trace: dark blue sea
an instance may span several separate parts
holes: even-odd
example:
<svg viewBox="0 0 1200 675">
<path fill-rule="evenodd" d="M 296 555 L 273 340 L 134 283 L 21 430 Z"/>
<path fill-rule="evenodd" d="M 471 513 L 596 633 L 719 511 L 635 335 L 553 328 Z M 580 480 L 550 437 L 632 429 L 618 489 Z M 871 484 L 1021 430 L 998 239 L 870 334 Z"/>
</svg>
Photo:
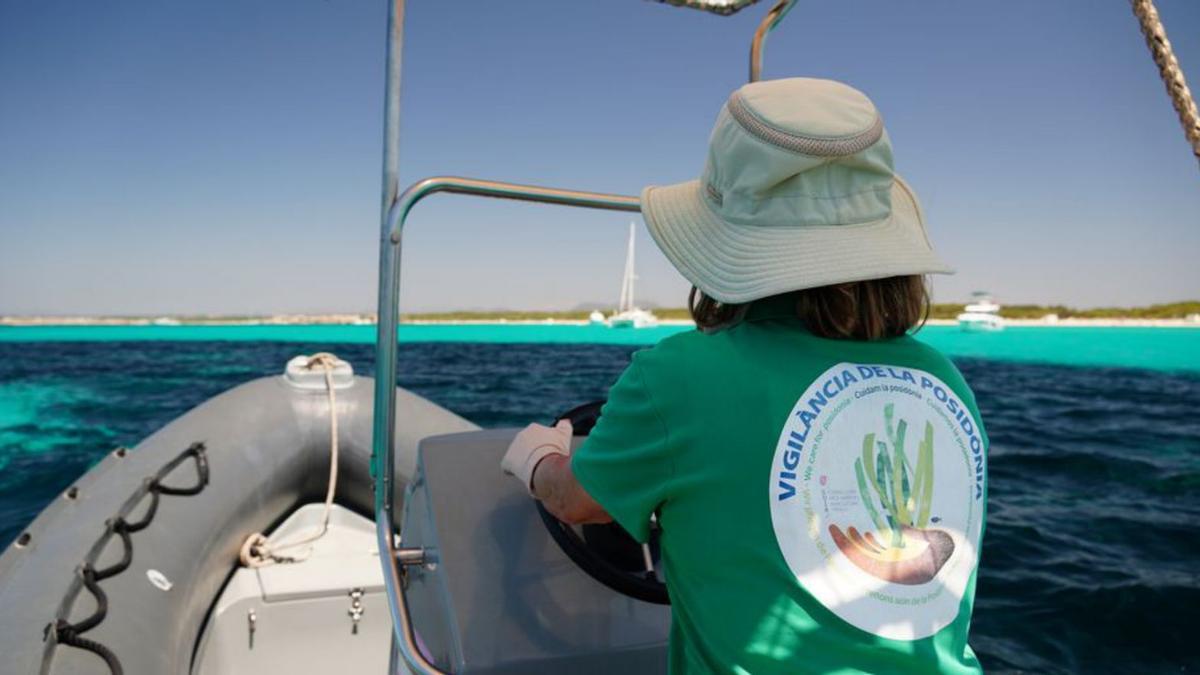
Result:
<svg viewBox="0 0 1200 675">
<path fill-rule="evenodd" d="M 991 438 L 989 515 L 971 641 L 989 671 L 1044 673 L 1178 673 L 1198 670 L 1195 630 L 1200 626 L 1200 375 L 1195 372 L 1045 365 L 959 357 L 956 361 L 974 388 Z M 215 394 L 252 378 L 280 372 L 289 356 L 333 350 L 366 375 L 373 371 L 370 345 L 255 342 L 138 342 L 0 342 L 0 544 L 7 545 L 46 504 L 112 447 L 132 445 L 173 418 Z M 484 426 L 520 425 L 532 420 L 544 421 L 580 402 L 603 397 L 636 348 L 624 345 L 404 343 L 400 368 L 402 385 Z"/>
</svg>

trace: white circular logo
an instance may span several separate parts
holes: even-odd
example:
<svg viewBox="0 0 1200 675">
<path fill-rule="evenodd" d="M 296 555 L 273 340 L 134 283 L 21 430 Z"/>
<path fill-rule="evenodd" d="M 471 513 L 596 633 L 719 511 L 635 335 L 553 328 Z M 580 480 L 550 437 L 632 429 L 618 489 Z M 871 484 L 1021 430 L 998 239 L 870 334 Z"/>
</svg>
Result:
<svg viewBox="0 0 1200 675">
<path fill-rule="evenodd" d="M 895 366 L 839 363 L 818 377 L 797 402 L 780 435 L 770 477 L 769 498 L 774 531 L 783 557 L 801 585 L 831 612 L 860 629 L 888 639 L 914 640 L 930 636 L 953 622 L 976 562 L 983 514 L 986 462 L 982 436 L 970 411 L 945 383 L 925 371 Z"/>
</svg>

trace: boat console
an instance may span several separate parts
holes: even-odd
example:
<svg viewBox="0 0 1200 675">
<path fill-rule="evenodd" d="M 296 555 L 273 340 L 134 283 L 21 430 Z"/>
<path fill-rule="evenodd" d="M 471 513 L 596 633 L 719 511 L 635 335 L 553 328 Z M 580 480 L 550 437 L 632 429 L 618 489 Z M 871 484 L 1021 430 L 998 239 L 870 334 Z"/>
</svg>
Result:
<svg viewBox="0 0 1200 675">
<path fill-rule="evenodd" d="M 550 534 L 533 500 L 516 481 L 500 472 L 500 460 L 516 430 L 508 429 L 449 434 L 424 438 L 419 447 L 417 473 L 407 489 L 401 526 L 403 550 L 421 550 L 421 563 L 403 566 L 402 595 L 409 609 L 415 641 L 423 656 L 444 672 L 490 674 L 544 672 L 566 672 L 583 675 L 619 672 L 625 674 L 665 672 L 670 608 L 625 595 L 596 580 L 572 560 Z"/>
</svg>

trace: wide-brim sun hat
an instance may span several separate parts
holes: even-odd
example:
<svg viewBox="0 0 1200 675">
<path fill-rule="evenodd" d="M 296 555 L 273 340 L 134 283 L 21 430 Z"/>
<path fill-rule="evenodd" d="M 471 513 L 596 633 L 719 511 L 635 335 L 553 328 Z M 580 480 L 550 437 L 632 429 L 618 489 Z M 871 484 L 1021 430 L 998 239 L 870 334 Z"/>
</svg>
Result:
<svg viewBox="0 0 1200 675">
<path fill-rule="evenodd" d="M 649 231 L 664 254 L 686 279 L 707 295 L 723 303 L 741 303 L 791 291 L 886 277 L 954 272 L 932 250 L 916 194 L 894 171 L 891 145 L 877 109 L 865 95 L 853 88 L 832 80 L 793 78 L 751 83 L 734 92 L 722 108 L 711 135 L 707 163 L 700 179 L 674 185 L 646 187 L 642 193 L 642 209 Z"/>
</svg>

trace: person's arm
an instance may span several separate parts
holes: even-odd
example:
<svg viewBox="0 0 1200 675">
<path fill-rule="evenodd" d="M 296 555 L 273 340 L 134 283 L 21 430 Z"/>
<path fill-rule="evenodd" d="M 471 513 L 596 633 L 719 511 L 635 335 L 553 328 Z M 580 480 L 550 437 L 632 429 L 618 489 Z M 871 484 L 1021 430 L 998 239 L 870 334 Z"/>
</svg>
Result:
<svg viewBox="0 0 1200 675">
<path fill-rule="evenodd" d="M 543 501 L 548 511 L 561 520 L 570 524 L 599 523 L 611 522 L 612 518 L 587 492 L 575 478 L 571 465 L 572 424 L 567 420 L 560 420 L 553 428 L 533 423 L 516 434 L 501 462 L 501 469 L 517 478 L 534 497 Z"/>
<path fill-rule="evenodd" d="M 544 501 L 547 510 L 561 520 L 574 524 L 616 521 L 637 540 L 644 543 L 649 539 L 651 515 L 668 499 L 673 482 L 675 455 L 667 441 L 665 424 L 648 392 L 638 364 L 644 357 L 636 354 L 633 362 L 610 391 L 600 417 L 587 439 L 572 452 L 573 431 L 569 421 L 561 420 L 553 428 L 532 423 L 515 435 L 501 463 L 503 470 L 516 477 L 531 495 Z"/>
<path fill-rule="evenodd" d="M 547 510 L 561 521 L 572 525 L 611 522 L 613 518 L 587 492 L 576 479 L 572 470 L 570 457 L 562 454 L 550 454 L 541 460 L 534 469 L 532 481 L 534 496 L 543 501 Z"/>
</svg>

